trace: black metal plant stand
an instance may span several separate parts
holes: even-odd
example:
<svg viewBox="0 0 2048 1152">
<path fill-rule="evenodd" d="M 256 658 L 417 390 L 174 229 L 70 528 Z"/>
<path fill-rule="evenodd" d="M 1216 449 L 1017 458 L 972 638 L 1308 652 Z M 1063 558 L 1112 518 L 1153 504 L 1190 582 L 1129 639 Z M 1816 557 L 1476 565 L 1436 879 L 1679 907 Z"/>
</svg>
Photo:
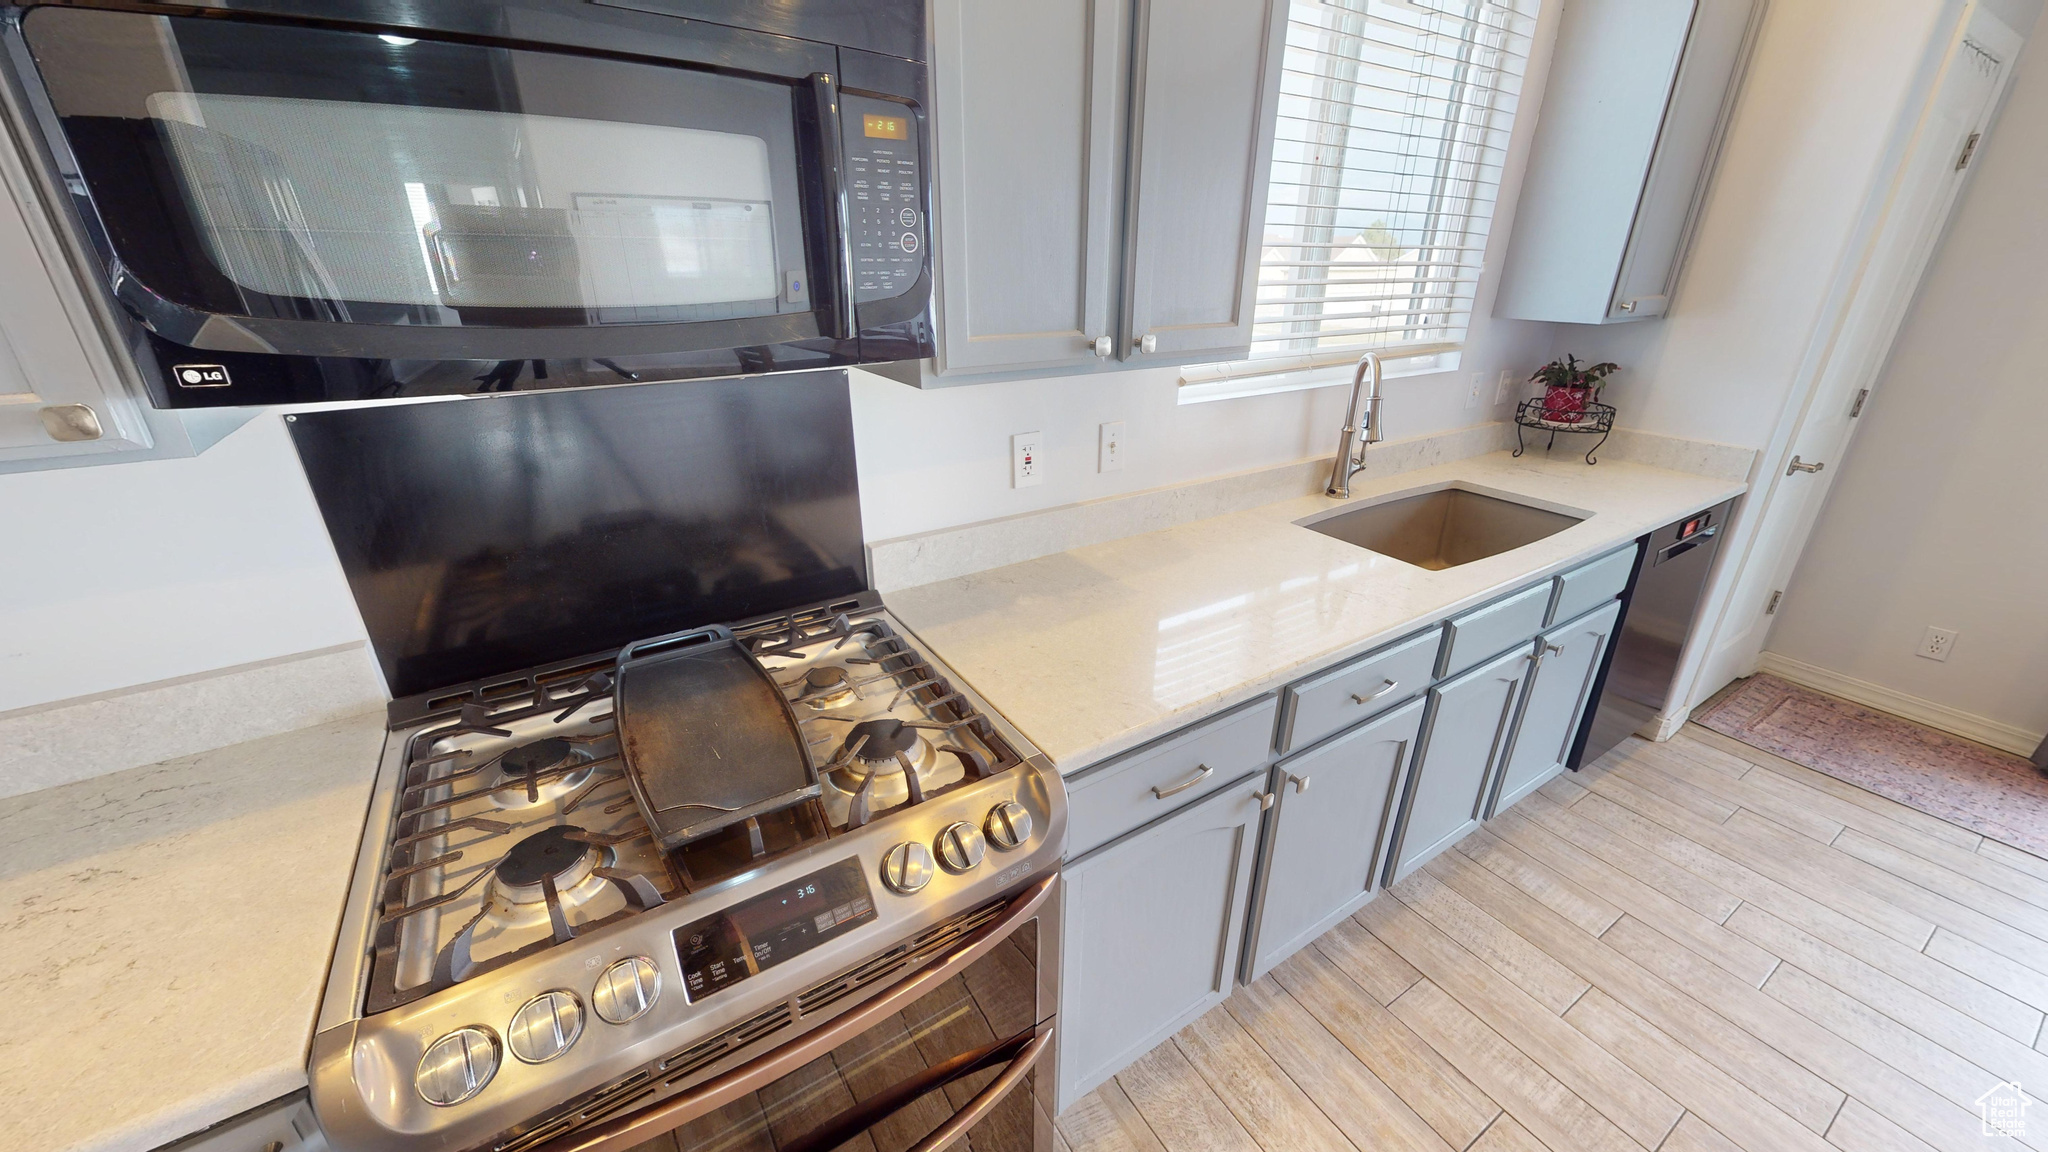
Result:
<svg viewBox="0 0 2048 1152">
<path fill-rule="evenodd" d="M 1529 428 L 1551 433 L 1545 451 L 1554 447 L 1556 433 L 1597 434 L 1600 438 L 1585 453 L 1586 464 L 1598 464 L 1595 454 L 1611 434 L 1617 410 L 1614 406 L 1595 402 L 1587 402 L 1583 412 L 1573 413 L 1577 421 L 1565 421 L 1552 418 L 1545 407 L 1545 400 L 1541 397 L 1520 402 L 1516 411 L 1517 446 L 1512 455 L 1519 458 L 1527 450 L 1522 429 Z"/>
</svg>

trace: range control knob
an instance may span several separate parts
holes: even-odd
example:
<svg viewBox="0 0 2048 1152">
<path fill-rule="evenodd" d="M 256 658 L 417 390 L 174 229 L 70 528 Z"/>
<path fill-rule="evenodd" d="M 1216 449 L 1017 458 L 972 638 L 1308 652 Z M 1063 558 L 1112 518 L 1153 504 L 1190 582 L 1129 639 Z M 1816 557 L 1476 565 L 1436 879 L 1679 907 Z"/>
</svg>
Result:
<svg viewBox="0 0 2048 1152">
<path fill-rule="evenodd" d="M 514 1056 L 525 1063 L 538 1064 L 551 1060 L 567 1051 L 579 1038 L 584 1025 L 584 1013 L 581 1005 L 572 993 L 561 990 L 545 992 L 529 1001 L 516 1012 L 507 1028 L 507 1046 Z"/>
<path fill-rule="evenodd" d="M 1004 851 L 1015 849 L 1028 840 L 1033 831 L 1033 820 L 1029 810 L 1016 801 L 1005 801 L 990 809 L 984 825 L 988 841 L 998 849 Z"/>
<path fill-rule="evenodd" d="M 622 1025 L 637 1019 L 650 1009 L 658 998 L 661 988 L 661 974 L 651 960 L 644 957 L 633 957 L 613 963 L 599 977 L 593 989 L 593 1008 L 600 1018 L 613 1025 Z"/>
<path fill-rule="evenodd" d="M 921 842 L 912 841 L 898 844 L 887 851 L 883 859 L 881 871 L 883 882 L 891 891 L 905 895 L 916 893 L 929 884 L 935 872 L 932 854 Z"/>
<path fill-rule="evenodd" d="M 935 841 L 935 848 L 940 864 L 950 872 L 963 873 L 971 870 L 982 862 L 986 849 L 982 832 L 972 824 L 964 821 L 953 823 L 941 831 Z"/>
<path fill-rule="evenodd" d="M 428 1047 L 415 1073 L 415 1087 L 422 1099 L 435 1106 L 451 1106 L 470 1099 L 483 1089 L 493 1077 L 499 1065 L 497 1042 L 488 1031 L 477 1027 L 465 1027 L 443 1036 Z"/>
</svg>

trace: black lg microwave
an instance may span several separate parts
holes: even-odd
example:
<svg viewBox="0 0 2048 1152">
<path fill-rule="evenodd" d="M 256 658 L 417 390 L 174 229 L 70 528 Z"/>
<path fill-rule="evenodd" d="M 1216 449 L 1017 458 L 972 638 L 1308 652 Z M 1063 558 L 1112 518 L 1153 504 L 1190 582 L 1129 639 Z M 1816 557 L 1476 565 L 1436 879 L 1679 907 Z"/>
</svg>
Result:
<svg viewBox="0 0 2048 1152">
<path fill-rule="evenodd" d="M 922 358 L 932 350 L 923 0 L 198 0 L 178 5 L 86 0 L 0 9 L 7 112 L 18 141 L 40 157 L 46 195 L 73 238 L 83 275 L 103 279 L 110 321 L 123 329 L 159 406 L 172 408 L 372 399 L 675 379 Z"/>
</svg>

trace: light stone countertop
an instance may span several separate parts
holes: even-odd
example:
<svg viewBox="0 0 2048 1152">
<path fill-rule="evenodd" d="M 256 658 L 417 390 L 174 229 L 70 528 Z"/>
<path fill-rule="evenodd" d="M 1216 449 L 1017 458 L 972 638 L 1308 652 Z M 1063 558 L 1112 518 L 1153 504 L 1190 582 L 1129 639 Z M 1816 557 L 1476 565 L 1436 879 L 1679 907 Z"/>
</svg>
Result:
<svg viewBox="0 0 2048 1152">
<path fill-rule="evenodd" d="M 13 1024 L 0 1038 L 0 1148 L 36 1152 L 142 1152 L 304 1087 L 306 1055 L 348 888 L 384 734 L 381 711 L 0 800 L 0 1001 L 8 1004 Z"/>
<path fill-rule="evenodd" d="M 1352 482 L 1354 500 L 1451 482 L 1592 514 L 1587 519 L 1543 540 L 1448 570 L 1432 572 L 1346 544 L 1293 523 L 1342 503 L 1323 496 L 1307 496 L 885 594 L 891 610 L 1067 774 L 1337 661 L 1597 555 L 1746 490 L 1744 484 L 1613 460 L 1589 467 L 1575 457 L 1548 459 L 1495 453 L 1381 477 L 1363 471 Z"/>
</svg>

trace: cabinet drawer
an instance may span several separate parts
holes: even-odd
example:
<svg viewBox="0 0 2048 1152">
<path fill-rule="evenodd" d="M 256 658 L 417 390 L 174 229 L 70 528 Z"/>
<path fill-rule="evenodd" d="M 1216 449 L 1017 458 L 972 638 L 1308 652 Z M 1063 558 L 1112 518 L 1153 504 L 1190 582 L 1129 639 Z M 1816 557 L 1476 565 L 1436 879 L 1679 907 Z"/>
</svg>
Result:
<svg viewBox="0 0 2048 1152">
<path fill-rule="evenodd" d="M 1445 677 L 1457 674 L 1492 656 L 1529 641 L 1543 628 L 1552 593 L 1553 582 L 1546 581 L 1450 620 L 1446 629 L 1444 660 L 1438 676 Z"/>
<path fill-rule="evenodd" d="M 1069 836 L 1066 856 L 1072 860 L 1130 831 L 1197 800 L 1263 766 L 1269 759 L 1278 699 L 1269 697 L 1189 728 L 1098 769 L 1090 770 L 1069 784 Z"/>
<path fill-rule="evenodd" d="M 1556 579 L 1558 588 L 1546 625 L 1572 620 L 1618 596 L 1626 586 L 1637 556 L 1637 546 L 1633 544 L 1564 573 Z"/>
<path fill-rule="evenodd" d="M 1287 689 L 1284 695 L 1284 717 L 1279 749 L 1281 753 L 1306 747 L 1354 722 L 1364 720 L 1415 695 L 1429 684 L 1437 662 L 1443 629 L 1437 627 L 1380 649 Z"/>
</svg>

